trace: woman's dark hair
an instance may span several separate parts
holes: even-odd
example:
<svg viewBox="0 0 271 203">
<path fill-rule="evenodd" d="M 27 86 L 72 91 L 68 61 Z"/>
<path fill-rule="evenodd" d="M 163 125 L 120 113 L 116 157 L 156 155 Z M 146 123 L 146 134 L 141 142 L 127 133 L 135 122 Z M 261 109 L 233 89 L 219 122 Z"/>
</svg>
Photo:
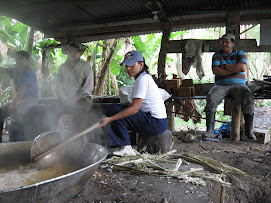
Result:
<svg viewBox="0 0 271 203">
<path fill-rule="evenodd" d="M 145 57 L 144 59 L 143 57 L 144 61 L 138 61 L 138 63 L 142 63 L 143 62 L 144 63 L 144 67 L 142 69 L 135 77 L 136 79 L 141 73 L 146 72 L 148 74 L 150 74 L 148 70 L 150 68 L 146 65 L 145 61 Z"/>
</svg>

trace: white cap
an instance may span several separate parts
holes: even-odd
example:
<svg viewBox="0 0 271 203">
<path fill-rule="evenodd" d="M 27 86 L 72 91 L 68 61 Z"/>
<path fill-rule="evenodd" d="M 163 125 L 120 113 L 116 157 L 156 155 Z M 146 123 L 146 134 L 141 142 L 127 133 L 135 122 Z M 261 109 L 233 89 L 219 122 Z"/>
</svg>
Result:
<svg viewBox="0 0 271 203">
<path fill-rule="evenodd" d="M 231 34 L 232 33 L 228 33 L 224 35 L 219 39 L 229 39 L 232 40 L 230 39 L 235 40 L 235 35 Z"/>
</svg>

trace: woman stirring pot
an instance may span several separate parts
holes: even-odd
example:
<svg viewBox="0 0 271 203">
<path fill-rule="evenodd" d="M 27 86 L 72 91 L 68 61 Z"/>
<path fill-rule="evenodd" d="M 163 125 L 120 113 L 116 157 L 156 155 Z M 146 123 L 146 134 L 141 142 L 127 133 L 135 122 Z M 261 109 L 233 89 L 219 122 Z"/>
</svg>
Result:
<svg viewBox="0 0 271 203">
<path fill-rule="evenodd" d="M 160 134 L 166 130 L 168 125 L 166 110 L 163 100 L 158 87 L 151 76 L 148 71 L 148 67 L 145 63 L 145 60 L 142 54 L 138 51 L 131 51 L 126 54 L 121 65 L 125 64 L 125 68 L 129 76 L 135 78 L 135 82 L 131 96 L 132 96 L 132 104 L 129 106 L 125 106 L 121 104 L 112 104 L 108 110 L 106 117 L 101 120 L 100 128 L 108 124 L 109 124 L 109 138 L 108 143 L 109 147 L 121 147 L 121 150 L 113 152 L 113 155 L 122 156 L 137 155 L 133 149 L 132 150 L 129 132 L 130 131 L 152 135 Z"/>
</svg>

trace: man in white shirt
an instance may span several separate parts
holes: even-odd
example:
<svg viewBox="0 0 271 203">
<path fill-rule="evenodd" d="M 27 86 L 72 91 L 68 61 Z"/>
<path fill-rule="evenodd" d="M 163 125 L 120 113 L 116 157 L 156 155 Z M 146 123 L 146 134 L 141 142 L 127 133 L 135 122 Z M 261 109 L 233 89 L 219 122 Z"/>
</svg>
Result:
<svg viewBox="0 0 271 203">
<path fill-rule="evenodd" d="M 78 130 L 82 130 L 87 127 L 87 116 L 88 111 L 92 105 L 92 101 L 91 96 L 93 89 L 94 84 L 93 77 L 93 72 L 91 68 L 89 63 L 85 61 L 80 58 L 85 51 L 85 47 L 81 44 L 77 42 L 71 42 L 67 47 L 63 49 L 63 53 L 67 54 L 68 57 L 66 62 L 60 65 L 57 76 L 56 81 L 56 92 L 57 96 L 61 103 L 64 108 L 64 113 L 74 117 L 74 119 L 67 119 L 73 121 L 73 125 L 75 122 Z"/>
</svg>

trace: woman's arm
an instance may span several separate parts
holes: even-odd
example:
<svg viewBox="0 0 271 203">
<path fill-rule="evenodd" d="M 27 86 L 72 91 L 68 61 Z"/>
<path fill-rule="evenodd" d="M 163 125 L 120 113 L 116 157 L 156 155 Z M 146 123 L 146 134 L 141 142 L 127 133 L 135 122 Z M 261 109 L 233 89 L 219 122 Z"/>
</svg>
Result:
<svg viewBox="0 0 271 203">
<path fill-rule="evenodd" d="M 133 100 L 132 105 L 128 107 L 116 114 L 110 117 L 106 117 L 101 120 L 101 123 L 99 127 L 102 127 L 113 121 L 121 119 L 129 116 L 134 114 L 138 112 L 142 103 L 143 99 L 139 98 L 133 98 Z"/>
</svg>

